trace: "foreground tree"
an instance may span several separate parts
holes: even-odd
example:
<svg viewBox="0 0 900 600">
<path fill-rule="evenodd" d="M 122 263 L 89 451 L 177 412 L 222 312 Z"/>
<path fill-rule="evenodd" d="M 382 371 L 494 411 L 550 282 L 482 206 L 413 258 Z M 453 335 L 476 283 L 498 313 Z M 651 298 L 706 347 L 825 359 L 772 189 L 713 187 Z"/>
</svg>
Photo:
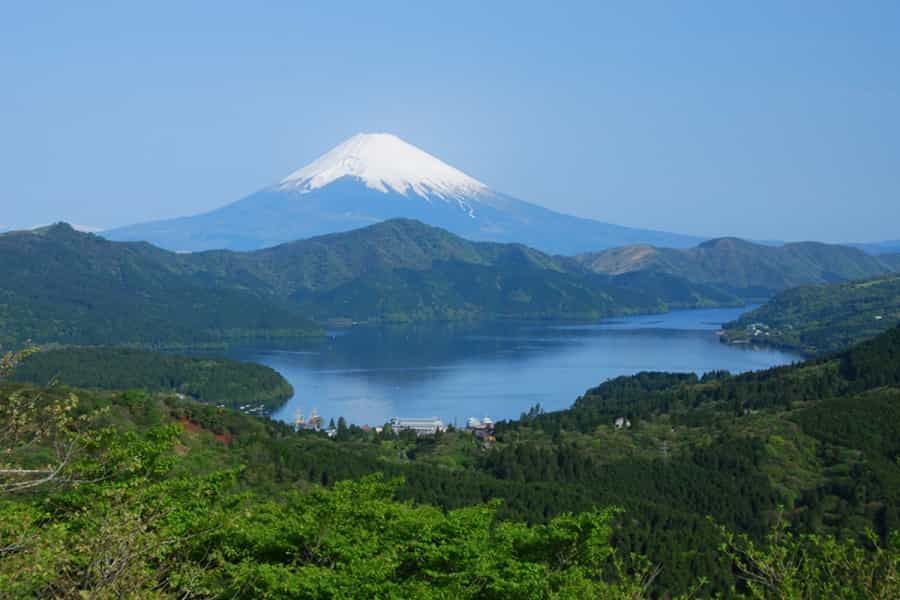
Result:
<svg viewBox="0 0 900 600">
<path fill-rule="evenodd" d="M 57 482 L 66 477 L 66 471 L 71 464 L 82 441 L 75 431 L 73 413 L 79 401 L 74 394 L 51 401 L 42 394 L 19 389 L 6 394 L 0 403 L 0 485 L 0 492 L 13 492 L 26 490 Z M 36 351 L 32 347 L 21 351 L 5 353 L 0 360 L 0 381 L 9 377 L 18 364 Z"/>
<path fill-rule="evenodd" d="M 863 544 L 850 539 L 840 540 L 831 535 L 797 534 L 790 531 L 787 522 L 780 513 L 764 544 L 756 544 L 746 536 L 738 536 L 722 528 L 724 541 L 721 548 L 731 559 L 744 584 L 742 592 L 748 597 L 761 600 L 777 599 L 800 600 L 823 598 L 861 599 L 880 599 L 887 600 L 900 598 L 900 535 L 896 531 L 883 546 L 874 532 L 868 531 Z"/>
</svg>

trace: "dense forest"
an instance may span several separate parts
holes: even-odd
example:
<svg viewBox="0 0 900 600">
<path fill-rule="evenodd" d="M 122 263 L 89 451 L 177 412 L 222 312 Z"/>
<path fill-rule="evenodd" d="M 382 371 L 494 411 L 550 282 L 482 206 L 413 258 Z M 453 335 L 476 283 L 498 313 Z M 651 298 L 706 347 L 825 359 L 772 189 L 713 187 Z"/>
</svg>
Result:
<svg viewBox="0 0 900 600">
<path fill-rule="evenodd" d="M 92 345 L 139 344 L 150 346 L 218 345 L 237 338 L 250 337 L 298 336 L 320 333 L 320 329 L 293 306 L 237 286 L 226 287 L 214 285 L 178 264 L 178 255 L 163 251 L 145 243 L 113 243 L 94 235 L 78 232 L 63 223 L 49 227 L 0 235 L 0 345 L 13 348 L 25 342 Z"/>
<path fill-rule="evenodd" d="M 782 292 L 764 305 L 743 315 L 737 320 L 724 326 L 724 340 L 733 343 L 747 343 L 775 346 L 814 355 L 838 351 L 873 337 L 900 324 L 900 277 L 892 275 L 884 277 L 846 283 L 799 287 Z"/>
<path fill-rule="evenodd" d="M 101 392 L 13 383 L 2 385 L 5 456 L 2 473 L 0 587 L 23 595 L 122 595 L 268 597 L 399 596 L 480 597 L 634 597 L 675 594 L 775 597 L 897 597 L 900 543 L 900 329 L 833 357 L 737 376 L 717 372 L 703 376 L 651 373 L 615 379 L 586 392 L 570 409 L 547 414 L 535 406 L 516 421 L 500 423 L 489 448 L 462 430 L 428 437 L 364 430 L 340 421 L 336 438 L 162 394 Z M 630 425 L 616 429 L 617 418 L 626 417 Z"/>
<path fill-rule="evenodd" d="M 891 271 L 888 263 L 853 248 L 812 244 L 768 248 L 736 240 L 716 240 L 685 251 L 637 250 L 640 260 L 626 248 L 590 258 L 551 256 L 519 244 L 472 242 L 416 221 L 395 219 L 357 230 L 288 243 L 252 252 L 211 251 L 187 254 L 168 252 L 145 243 L 113 242 L 59 224 L 39 229 L 0 234 L 0 343 L 12 348 L 29 340 L 39 344 L 113 345 L 124 344 L 163 347 L 223 345 L 244 337 L 275 338 L 321 334 L 318 323 L 364 321 L 395 322 L 492 318 L 595 318 L 614 315 L 663 312 L 671 309 L 741 305 L 749 298 L 765 297 L 789 285 L 876 275 Z"/>
<path fill-rule="evenodd" d="M 266 366 L 218 358 L 181 356 L 131 348 L 101 348 L 67 348 L 47 350 L 30 355 L 16 370 L 14 376 L 17 381 L 46 385 L 52 381 L 75 387 L 120 390 L 140 389 L 152 392 L 172 392 L 179 393 L 199 401 L 257 412 L 268 412 L 278 407 L 294 393 L 292 387 L 278 372 Z"/>
<path fill-rule="evenodd" d="M 287 337 L 322 333 L 313 321 L 412 321 L 487 318 L 592 318 L 609 315 L 662 312 L 673 308 L 740 304 L 740 298 L 709 285 L 691 283 L 666 274 L 614 277 L 596 274 L 569 258 L 553 257 L 521 245 L 471 242 L 416 221 L 392 220 L 355 231 L 294 242 L 253 252 L 212 251 L 190 254 L 168 252 L 144 243 L 112 242 L 61 224 L 34 230 L 0 234 L 0 343 L 11 348 L 28 340 L 40 344 L 179 346 L 221 345 L 245 337 Z"/>
</svg>

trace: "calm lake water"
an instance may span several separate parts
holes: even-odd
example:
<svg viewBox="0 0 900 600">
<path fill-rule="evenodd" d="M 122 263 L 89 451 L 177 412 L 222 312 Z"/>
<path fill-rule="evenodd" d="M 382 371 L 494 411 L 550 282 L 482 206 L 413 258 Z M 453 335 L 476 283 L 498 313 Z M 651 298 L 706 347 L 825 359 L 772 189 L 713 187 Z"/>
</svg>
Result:
<svg viewBox="0 0 900 600">
<path fill-rule="evenodd" d="M 749 308 L 678 311 L 663 315 L 641 316 L 587 323 L 559 322 L 510 322 L 440 323 L 382 326 L 361 326 L 331 331 L 325 339 L 307 340 L 274 346 L 237 348 L 228 353 L 231 357 L 265 364 L 281 372 L 295 389 L 295 396 L 273 415 L 277 418 L 292 422 L 298 408 L 307 416 L 315 408 L 326 420 L 343 416 L 351 423 L 379 425 L 394 417 L 440 417 L 447 423 L 464 424 L 467 417 L 515 418 L 535 403 L 547 410 L 569 407 L 581 393 L 611 377 L 647 370 L 701 373 L 722 368 L 736 373 L 792 362 L 800 357 L 784 352 L 720 344 L 715 330 Z"/>
</svg>

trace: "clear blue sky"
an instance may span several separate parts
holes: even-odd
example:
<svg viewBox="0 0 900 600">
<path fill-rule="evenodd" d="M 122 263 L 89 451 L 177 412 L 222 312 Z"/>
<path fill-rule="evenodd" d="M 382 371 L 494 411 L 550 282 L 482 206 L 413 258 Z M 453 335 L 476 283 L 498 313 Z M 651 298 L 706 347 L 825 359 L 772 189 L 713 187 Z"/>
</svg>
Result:
<svg viewBox="0 0 900 600">
<path fill-rule="evenodd" d="M 566 212 L 617 223 L 698 234 L 777 239 L 868 240 L 900 238 L 900 2 L 687 2 L 591 3 L 456 2 L 426 2 L 171 2 L 116 2 L 4 3 L 0 16 L 0 227 L 23 227 L 59 220 L 100 227 L 204 211 L 227 203 L 277 180 L 358 131 L 391 131 L 502 191 Z"/>
</svg>

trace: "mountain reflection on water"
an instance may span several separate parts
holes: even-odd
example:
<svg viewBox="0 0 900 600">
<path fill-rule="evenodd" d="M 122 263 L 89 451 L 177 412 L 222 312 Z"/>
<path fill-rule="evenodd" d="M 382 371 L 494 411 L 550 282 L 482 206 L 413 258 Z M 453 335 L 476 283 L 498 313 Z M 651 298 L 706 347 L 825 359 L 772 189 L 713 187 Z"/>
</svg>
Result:
<svg viewBox="0 0 900 600">
<path fill-rule="evenodd" d="M 538 402 L 546 411 L 569 407 L 581 393 L 609 378 L 646 370 L 703 372 L 720 368 L 739 373 L 798 360 L 797 356 L 777 350 L 730 346 L 720 343 L 715 332 L 722 324 L 737 317 L 745 308 L 695 310 L 613 319 L 592 323 L 561 321 L 490 321 L 364 326 L 329 331 L 326 337 L 235 348 L 228 353 L 230 357 L 263 363 L 281 372 L 295 388 L 295 395 L 273 416 L 291 422 L 298 409 L 307 414 L 315 407 L 326 420 L 343 416 L 351 423 L 380 425 L 394 416 L 438 416 L 448 423 L 463 423 L 468 416 L 490 416 L 496 420 L 516 417 Z"/>
</svg>

